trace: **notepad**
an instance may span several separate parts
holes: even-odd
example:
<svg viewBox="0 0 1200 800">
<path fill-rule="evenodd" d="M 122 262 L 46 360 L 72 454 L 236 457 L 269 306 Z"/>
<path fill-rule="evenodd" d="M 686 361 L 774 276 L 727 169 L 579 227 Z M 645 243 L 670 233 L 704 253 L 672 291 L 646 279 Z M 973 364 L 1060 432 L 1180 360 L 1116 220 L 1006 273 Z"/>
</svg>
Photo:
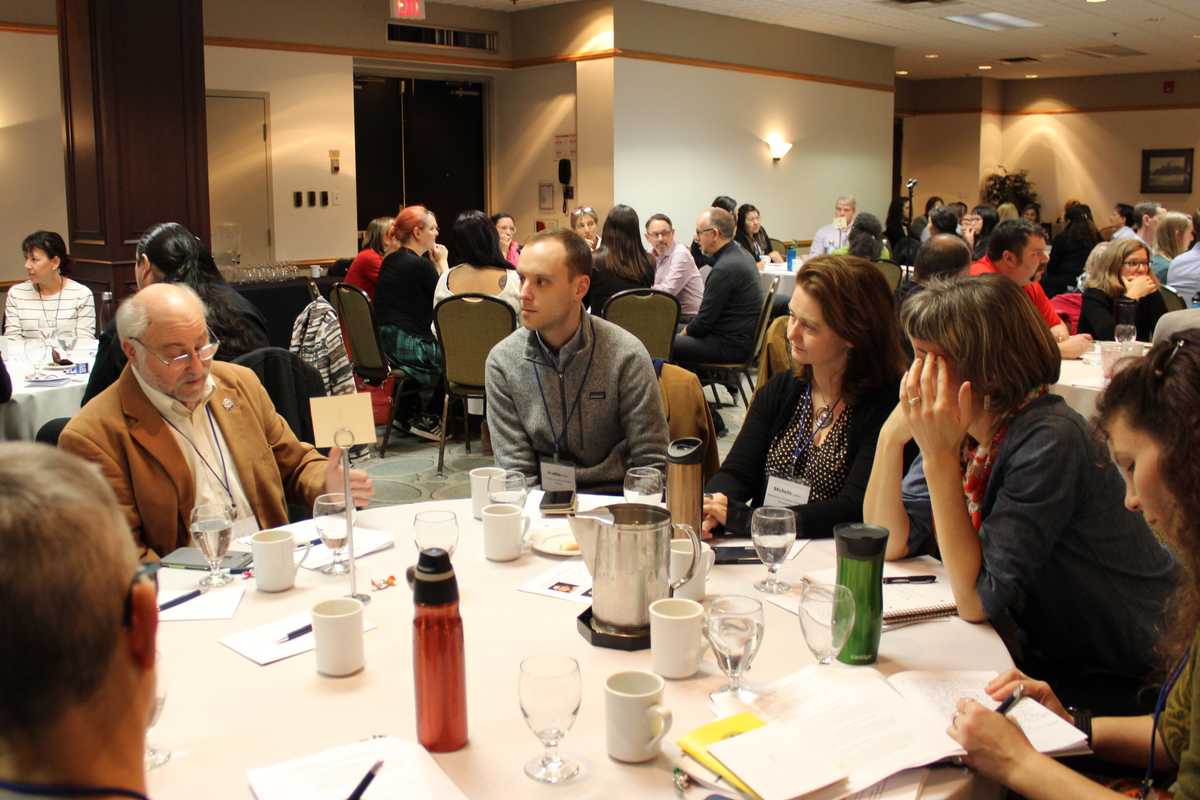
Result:
<svg viewBox="0 0 1200 800">
<path fill-rule="evenodd" d="M 199 596 L 159 612 L 160 622 L 226 619 L 233 618 L 243 596 L 245 589 L 239 576 L 236 583 L 229 586 L 206 590 Z M 161 588 L 158 594 L 158 601 L 160 606 L 192 591 L 191 589 L 182 589 L 176 590 Z"/>
<path fill-rule="evenodd" d="M 278 641 L 290 632 L 312 622 L 310 611 L 305 611 L 255 628 L 237 632 L 219 639 L 220 643 L 260 665 L 265 665 L 312 650 L 315 646 L 315 639 L 311 632 L 288 641 Z M 364 633 L 374 629 L 378 626 L 363 617 Z"/>
<path fill-rule="evenodd" d="M 426 797 L 442 800 L 467 800 L 465 796 L 424 748 L 415 742 L 392 737 L 380 737 L 335 747 L 307 756 L 265 767 L 253 768 L 247 771 L 248 782 L 256 800 L 324 800 L 347 797 L 376 761 L 383 761 L 383 767 L 364 795 L 364 800 L 375 798 Z"/>
<path fill-rule="evenodd" d="M 884 578 L 934 574 L 937 579 L 934 583 L 914 584 L 884 584 L 882 588 L 883 607 L 882 618 L 884 625 L 897 625 L 957 615 L 957 609 L 947 573 L 942 563 L 928 556 L 884 563 Z M 790 593 L 767 597 L 770 602 L 793 613 L 798 613 L 800 587 L 796 585 Z M 836 582 L 836 567 L 807 573 L 806 579 L 813 582 L 831 584 Z"/>
<path fill-rule="evenodd" d="M 361 557 L 395 546 L 394 538 L 390 533 L 369 528 L 354 524 L 354 553 L 356 562 Z M 296 539 L 298 549 L 295 556 L 298 561 L 304 554 L 303 546 L 307 543 L 319 538 L 315 521 L 311 519 L 285 526 L 280 529 L 290 531 Z M 312 550 L 302 564 L 306 569 L 315 570 L 322 568 L 332 563 L 332 551 L 321 542 L 312 545 Z M 251 537 L 247 536 L 236 540 L 248 548 L 252 546 Z M 348 548 L 344 548 L 343 556 L 348 558 Z"/>
</svg>

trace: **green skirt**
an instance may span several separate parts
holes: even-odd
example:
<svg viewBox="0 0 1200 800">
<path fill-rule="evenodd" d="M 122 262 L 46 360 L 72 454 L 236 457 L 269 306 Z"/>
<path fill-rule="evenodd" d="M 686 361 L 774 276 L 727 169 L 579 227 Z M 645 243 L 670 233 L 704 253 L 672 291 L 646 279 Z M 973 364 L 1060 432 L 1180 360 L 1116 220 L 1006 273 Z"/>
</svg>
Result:
<svg viewBox="0 0 1200 800">
<path fill-rule="evenodd" d="M 434 387 L 442 382 L 442 360 L 440 348 L 436 341 L 414 336 L 396 326 L 384 325 L 380 327 L 380 336 L 384 349 L 396 366 L 403 370 L 414 380 L 426 387 Z"/>
</svg>

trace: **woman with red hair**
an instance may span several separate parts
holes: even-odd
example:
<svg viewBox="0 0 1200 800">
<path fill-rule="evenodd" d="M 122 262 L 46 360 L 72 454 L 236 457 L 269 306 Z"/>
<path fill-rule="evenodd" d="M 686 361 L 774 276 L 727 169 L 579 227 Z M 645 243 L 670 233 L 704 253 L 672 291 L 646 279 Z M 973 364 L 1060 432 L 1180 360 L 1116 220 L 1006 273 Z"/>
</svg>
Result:
<svg viewBox="0 0 1200 800">
<path fill-rule="evenodd" d="M 394 362 L 414 380 L 426 387 L 436 387 L 441 381 L 441 358 L 437 343 L 431 332 L 434 291 L 441 273 L 447 269 L 447 249 L 437 242 L 438 228 L 435 216 L 422 205 L 404 207 L 392 223 L 392 237 L 401 246 L 383 259 L 376 290 L 375 307 L 383 346 Z M 397 414 L 397 420 L 406 420 L 405 426 L 414 434 L 432 440 L 440 439 L 439 421 L 434 414 L 413 414 L 415 409 L 411 407 Z"/>
</svg>

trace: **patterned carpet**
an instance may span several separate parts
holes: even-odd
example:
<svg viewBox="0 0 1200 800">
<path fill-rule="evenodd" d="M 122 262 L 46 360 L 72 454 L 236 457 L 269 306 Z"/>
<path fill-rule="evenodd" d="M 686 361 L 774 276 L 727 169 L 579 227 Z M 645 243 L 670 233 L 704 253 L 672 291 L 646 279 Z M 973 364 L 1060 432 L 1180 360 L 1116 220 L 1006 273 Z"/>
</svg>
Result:
<svg viewBox="0 0 1200 800">
<path fill-rule="evenodd" d="M 466 453 L 463 441 L 447 441 L 444 476 L 439 476 L 436 471 L 438 444 L 412 435 L 392 433 L 386 458 L 379 459 L 377 446 L 370 458 L 355 460 L 355 467 L 366 470 L 375 483 L 375 496 L 371 505 L 390 505 L 442 499 L 456 499 L 470 497 L 469 471 L 477 467 L 493 465 L 493 458 L 480 455 L 479 436 L 472 436 L 471 453 Z M 728 432 L 717 441 L 722 461 L 731 447 L 744 418 L 745 410 L 740 404 L 732 406 L 727 392 L 722 386 L 719 390 L 722 402 L 720 413 Z M 383 427 L 377 429 L 381 442 Z"/>
</svg>

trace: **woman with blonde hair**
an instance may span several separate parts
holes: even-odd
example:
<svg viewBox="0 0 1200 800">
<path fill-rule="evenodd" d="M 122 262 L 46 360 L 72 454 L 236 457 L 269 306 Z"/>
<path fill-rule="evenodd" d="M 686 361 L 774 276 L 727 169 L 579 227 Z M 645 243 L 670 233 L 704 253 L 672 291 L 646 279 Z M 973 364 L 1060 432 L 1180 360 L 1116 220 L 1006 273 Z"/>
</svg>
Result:
<svg viewBox="0 0 1200 800">
<path fill-rule="evenodd" d="M 593 252 L 600 248 L 599 221 L 596 211 L 591 206 L 579 206 L 570 213 L 570 221 L 571 229 L 577 234 L 584 238 Z"/>
<path fill-rule="evenodd" d="M 1139 516 L 1122 507 L 1120 475 L 1099 449 L 1086 421 L 1048 388 L 1058 381 L 1061 359 L 1055 340 L 1020 287 L 1001 275 L 933 282 L 905 302 L 900 319 L 914 346 L 915 360 L 901 383 L 898 405 L 882 428 L 864 503 L 864 520 L 889 529 L 888 559 L 934 552 L 943 559 L 960 618 L 972 622 L 993 622 L 1022 670 L 1057 681 L 1064 696 L 1098 711 L 1122 712 L 1155 670 L 1153 621 L 1161 619 L 1176 571 L 1174 562 Z M 911 439 L 921 454 L 904 475 L 902 452 Z"/>
<path fill-rule="evenodd" d="M 1092 335 L 1095 340 L 1113 340 L 1118 320 L 1119 305 L 1123 303 L 1135 305 L 1134 321 L 1139 341 L 1150 341 L 1157 321 L 1167 310 L 1159 291 L 1159 284 L 1150 268 L 1150 253 L 1140 239 L 1125 239 L 1111 242 L 1084 283 L 1084 289 L 1078 331 Z"/>
<path fill-rule="evenodd" d="M 1161 213 L 1156 234 L 1155 245 L 1158 251 L 1152 256 L 1151 267 L 1159 283 L 1167 283 L 1169 268 L 1172 261 L 1191 247 L 1193 231 L 1192 217 L 1187 214 L 1173 211 Z"/>
<path fill-rule="evenodd" d="M 1021 216 L 1015 204 L 1011 202 L 1004 202 L 997 209 L 998 218 L 1000 222 L 1007 220 L 1020 218 Z"/>
</svg>

